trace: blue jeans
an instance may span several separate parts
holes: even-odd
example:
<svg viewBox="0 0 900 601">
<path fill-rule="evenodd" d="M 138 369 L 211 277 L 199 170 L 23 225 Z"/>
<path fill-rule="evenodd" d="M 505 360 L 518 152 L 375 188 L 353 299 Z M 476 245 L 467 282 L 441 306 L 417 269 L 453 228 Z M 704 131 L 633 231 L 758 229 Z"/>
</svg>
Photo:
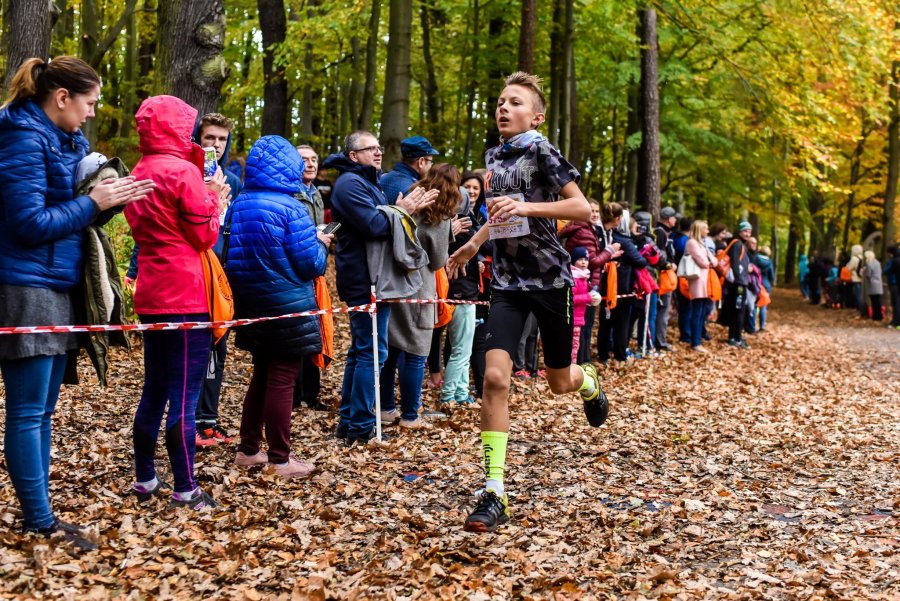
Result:
<svg viewBox="0 0 900 601">
<path fill-rule="evenodd" d="M 374 352 L 372 332 L 372 319 L 369 313 L 350 312 L 351 344 L 347 354 L 340 408 L 338 431 L 347 433 L 350 438 L 357 438 L 369 435 L 375 424 L 374 405 L 375 401 Z M 387 357 L 387 345 L 390 305 L 379 302 L 377 311 L 379 371 Z"/>
<path fill-rule="evenodd" d="M 211 342 L 211 330 L 174 330 L 170 331 L 147 331 L 144 335 L 144 383 L 141 399 L 135 414 L 133 436 L 136 482 L 152 481 L 157 476 L 154 463 L 158 436 L 164 413 L 166 418 L 165 443 L 174 480 L 174 491 L 181 493 L 193 491 L 197 486 L 194 476 L 194 466 L 196 435 L 195 413 L 208 364 Z M 139 315 L 142 323 L 206 321 L 208 314 Z"/>
<path fill-rule="evenodd" d="M 699 298 L 690 300 L 690 342 L 692 347 L 696 347 L 702 345 L 702 335 L 704 323 L 707 315 L 707 298 Z"/>
<path fill-rule="evenodd" d="M 758 307 L 759 319 L 759 330 L 763 330 L 766 324 L 767 312 L 768 306 Z"/>
<path fill-rule="evenodd" d="M 49 493 L 49 479 L 51 432 L 51 420 L 57 401 L 67 361 L 66 354 L 50 356 L 40 356 L 0 362 L 0 366 L 6 390 L 6 414 L 4 448 L 9 474 L 22 508 L 25 529 L 45 528 L 53 525 L 55 518 L 50 506 Z"/>
<path fill-rule="evenodd" d="M 418 417 L 422 402 L 421 395 L 425 364 L 427 356 L 420 356 L 411 354 L 389 345 L 387 358 L 382 367 L 380 377 L 381 411 L 393 411 L 397 406 L 395 394 L 395 377 L 399 369 L 399 383 L 401 402 L 401 419 L 414 422 Z"/>
<path fill-rule="evenodd" d="M 674 293 L 677 300 L 679 336 L 680 340 L 684 342 L 690 342 L 692 338 L 691 333 L 692 312 L 691 311 L 692 304 L 689 298 L 676 291 Z"/>
<path fill-rule="evenodd" d="M 475 305 L 459 305 L 455 308 L 452 320 L 448 327 L 448 336 L 451 349 L 450 357 L 445 369 L 445 379 L 441 394 L 441 401 L 464 401 L 469 395 L 469 368 L 475 328 Z"/>
</svg>

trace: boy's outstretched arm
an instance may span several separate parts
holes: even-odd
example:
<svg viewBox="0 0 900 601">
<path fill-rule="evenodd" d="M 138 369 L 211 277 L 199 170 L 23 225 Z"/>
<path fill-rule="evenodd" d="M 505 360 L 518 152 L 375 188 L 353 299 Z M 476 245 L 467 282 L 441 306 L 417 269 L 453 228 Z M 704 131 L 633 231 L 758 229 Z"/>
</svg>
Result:
<svg viewBox="0 0 900 601">
<path fill-rule="evenodd" d="M 449 258 L 446 264 L 446 271 L 449 279 L 453 279 L 457 277 L 466 275 L 466 265 L 470 259 L 476 255 L 479 249 L 487 240 L 489 236 L 488 224 L 484 224 L 472 237 L 469 241 L 454 252 Z"/>
<path fill-rule="evenodd" d="M 560 200 L 553 202 L 520 202 L 505 196 L 493 199 L 489 206 L 489 212 L 492 219 L 504 219 L 511 215 L 516 215 L 526 217 L 547 218 L 589 222 L 591 215 L 590 206 L 580 189 L 577 183 L 573 181 L 565 185 L 560 191 Z"/>
</svg>

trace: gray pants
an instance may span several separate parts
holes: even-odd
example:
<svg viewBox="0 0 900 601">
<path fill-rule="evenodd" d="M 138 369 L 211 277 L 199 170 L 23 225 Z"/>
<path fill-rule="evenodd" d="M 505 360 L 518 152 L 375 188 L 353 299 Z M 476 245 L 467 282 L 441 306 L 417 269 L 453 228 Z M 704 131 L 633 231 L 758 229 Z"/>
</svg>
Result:
<svg viewBox="0 0 900 601">
<path fill-rule="evenodd" d="M 538 355 L 537 349 L 538 327 L 537 321 L 534 314 L 529 314 L 525 322 L 522 334 L 514 361 L 514 371 L 526 370 L 533 373 L 538 369 L 537 363 Z"/>
<path fill-rule="evenodd" d="M 659 295 L 659 305 L 656 317 L 655 337 L 654 344 L 655 348 L 659 349 L 668 346 L 666 341 L 667 327 L 670 311 L 672 292 L 664 295 Z"/>
</svg>

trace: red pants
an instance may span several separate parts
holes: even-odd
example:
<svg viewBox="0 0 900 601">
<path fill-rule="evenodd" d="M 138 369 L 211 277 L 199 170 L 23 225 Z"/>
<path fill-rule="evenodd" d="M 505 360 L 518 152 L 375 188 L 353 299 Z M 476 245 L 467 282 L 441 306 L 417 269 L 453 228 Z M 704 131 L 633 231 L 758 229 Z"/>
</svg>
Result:
<svg viewBox="0 0 900 601">
<path fill-rule="evenodd" d="M 268 457 L 270 463 L 279 464 L 286 463 L 291 452 L 290 431 L 294 390 L 300 366 L 300 360 L 272 360 L 254 357 L 254 372 L 244 400 L 240 430 L 241 441 L 238 449 L 248 455 L 258 454 L 265 427 L 265 438 L 268 444 Z"/>
</svg>

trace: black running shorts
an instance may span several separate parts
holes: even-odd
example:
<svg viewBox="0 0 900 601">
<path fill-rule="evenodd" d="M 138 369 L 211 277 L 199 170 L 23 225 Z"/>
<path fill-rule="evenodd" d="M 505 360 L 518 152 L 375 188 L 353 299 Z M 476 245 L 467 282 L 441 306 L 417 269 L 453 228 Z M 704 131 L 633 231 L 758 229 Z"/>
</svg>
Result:
<svg viewBox="0 0 900 601">
<path fill-rule="evenodd" d="M 526 320 L 530 312 L 534 314 L 538 325 L 543 351 L 545 367 L 552 369 L 561 369 L 570 366 L 573 331 L 572 291 L 569 286 L 564 288 L 540 291 L 516 291 L 492 290 L 490 310 L 487 323 L 486 350 L 504 350 L 514 359 Z"/>
</svg>

